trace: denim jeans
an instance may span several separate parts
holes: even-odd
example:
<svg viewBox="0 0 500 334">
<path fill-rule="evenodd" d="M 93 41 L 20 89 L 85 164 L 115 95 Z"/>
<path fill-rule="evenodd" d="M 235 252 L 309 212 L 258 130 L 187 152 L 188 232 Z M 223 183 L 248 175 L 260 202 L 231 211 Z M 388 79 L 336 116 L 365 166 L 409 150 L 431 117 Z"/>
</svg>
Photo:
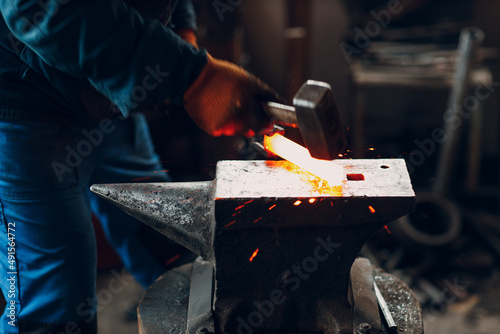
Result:
<svg viewBox="0 0 500 334">
<path fill-rule="evenodd" d="M 0 333 L 96 333 L 96 301 L 95 297 L 96 259 L 95 237 L 91 222 L 91 201 L 108 237 L 129 269 L 143 285 L 147 285 L 163 272 L 164 268 L 133 235 L 142 224 L 117 209 L 91 196 L 88 190 L 90 183 L 130 182 L 137 179 L 146 179 L 150 181 L 164 181 L 169 180 L 153 148 L 146 123 L 142 115 L 136 114 L 125 120 L 104 120 L 92 127 L 71 127 L 31 121 L 0 121 L 0 219 L 2 223 L 0 235 L 0 253 L 1 289 L 8 304 L 0 321 Z"/>
</svg>

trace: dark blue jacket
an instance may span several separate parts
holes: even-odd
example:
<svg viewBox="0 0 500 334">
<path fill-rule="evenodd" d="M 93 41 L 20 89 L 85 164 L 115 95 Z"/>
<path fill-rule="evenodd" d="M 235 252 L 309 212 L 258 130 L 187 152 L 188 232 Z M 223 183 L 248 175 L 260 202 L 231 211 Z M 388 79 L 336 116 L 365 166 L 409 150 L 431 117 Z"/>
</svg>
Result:
<svg viewBox="0 0 500 334">
<path fill-rule="evenodd" d="M 99 109 L 82 103 L 82 97 L 95 89 L 112 102 L 122 114 L 158 105 L 168 100 L 182 106 L 182 94 L 197 76 L 206 62 L 206 52 L 197 50 L 179 38 L 172 30 L 174 26 L 180 28 L 188 27 L 195 28 L 194 13 L 190 0 L 180 0 L 168 27 L 163 26 L 159 20 L 145 18 L 123 0 L 0 0 L 0 119 L 34 119 L 48 121 L 59 121 L 83 124 L 95 121 L 104 116 Z"/>
</svg>

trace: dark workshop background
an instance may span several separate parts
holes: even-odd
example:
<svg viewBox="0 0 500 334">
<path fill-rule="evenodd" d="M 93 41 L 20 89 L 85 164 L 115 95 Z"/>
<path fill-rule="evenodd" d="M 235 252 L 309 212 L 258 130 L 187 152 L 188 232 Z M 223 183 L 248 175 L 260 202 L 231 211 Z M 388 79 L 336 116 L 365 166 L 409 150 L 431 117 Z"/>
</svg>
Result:
<svg viewBox="0 0 500 334">
<path fill-rule="evenodd" d="M 353 54 L 349 63 L 341 47 L 355 38 L 356 27 L 362 30 L 371 19 L 369 11 L 387 8 L 388 1 L 312 0 L 241 0 L 216 11 L 218 2 L 226 4 L 231 2 L 196 0 L 199 22 L 200 45 L 206 48 L 214 55 L 240 64 L 267 82 L 290 101 L 301 84 L 308 79 L 325 81 L 332 85 L 348 136 L 348 150 L 344 158 L 405 158 L 408 164 L 413 166 L 411 176 L 417 194 L 431 191 L 442 145 L 436 144 L 433 154 L 425 154 L 424 162 L 416 164 L 418 152 L 423 150 L 416 142 L 431 138 L 434 129 L 443 127 L 443 115 L 447 107 L 450 85 L 431 84 L 416 80 L 409 85 L 385 85 L 366 79 L 368 71 L 380 80 L 410 70 L 418 74 L 431 72 L 438 83 L 439 76 L 450 77 L 456 64 L 456 48 L 462 27 L 473 26 L 483 29 L 485 37 L 481 49 L 475 54 L 473 67 L 486 82 L 490 81 L 493 94 L 483 101 L 478 127 L 475 132 L 470 117 L 464 120 L 454 166 L 449 172 L 453 179 L 445 195 L 444 207 L 450 200 L 458 209 L 458 222 L 451 220 L 436 208 L 422 206 L 419 217 L 413 217 L 416 228 L 430 236 L 446 234 L 446 239 L 435 243 L 415 240 L 395 222 L 375 236 L 363 250 L 362 255 L 402 279 L 417 293 L 424 311 L 426 333 L 496 333 L 500 325 L 500 220 L 499 105 L 498 93 L 500 86 L 498 55 L 500 48 L 500 2 L 495 0 L 457 1 L 420 0 L 420 5 L 397 17 L 358 54 Z M 213 177 L 217 160 L 260 158 L 242 138 L 211 138 L 198 130 L 188 118 L 174 112 L 169 116 L 156 116 L 150 123 L 157 149 L 175 181 L 207 180 Z M 127 302 L 118 297 L 102 311 L 100 327 L 103 333 L 124 333 L 125 329 L 117 325 L 120 313 L 110 311 L 115 303 L 121 312 Z M 384 43 L 406 43 L 395 52 Z M 100 283 L 104 286 L 109 273 L 103 272 Z M 138 290 L 134 288 L 129 299 L 137 298 Z M 133 322 L 126 327 L 134 332 Z"/>
</svg>

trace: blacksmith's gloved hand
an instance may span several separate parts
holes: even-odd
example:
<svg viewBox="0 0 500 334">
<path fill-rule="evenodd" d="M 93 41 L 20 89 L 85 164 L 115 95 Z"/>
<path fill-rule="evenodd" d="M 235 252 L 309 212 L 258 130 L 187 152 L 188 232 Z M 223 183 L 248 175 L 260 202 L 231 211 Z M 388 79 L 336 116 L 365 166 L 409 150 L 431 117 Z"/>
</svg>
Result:
<svg viewBox="0 0 500 334">
<path fill-rule="evenodd" d="M 184 40 L 193 46 L 197 49 L 199 49 L 197 41 L 197 36 L 194 30 L 190 28 L 182 28 L 180 29 L 176 29 L 174 32 Z"/>
<path fill-rule="evenodd" d="M 257 78 L 240 67 L 232 63 L 214 58 L 208 54 L 208 61 L 198 78 L 194 82 L 186 91 L 183 96 L 185 109 L 198 126 L 209 134 L 215 136 L 241 134 L 250 137 L 262 130 L 271 127 L 270 120 L 263 111 L 262 103 L 268 101 L 282 101 L 277 93 L 267 85 Z"/>
</svg>

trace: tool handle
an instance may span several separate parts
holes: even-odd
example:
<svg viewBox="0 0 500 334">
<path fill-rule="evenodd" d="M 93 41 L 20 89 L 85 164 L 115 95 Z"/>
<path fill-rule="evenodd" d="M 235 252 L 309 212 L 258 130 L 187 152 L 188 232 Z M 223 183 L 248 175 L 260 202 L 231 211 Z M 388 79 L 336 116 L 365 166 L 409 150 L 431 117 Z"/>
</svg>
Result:
<svg viewBox="0 0 500 334">
<path fill-rule="evenodd" d="M 273 102 L 267 102 L 262 105 L 264 110 L 269 117 L 274 120 L 283 125 L 291 127 L 297 127 L 298 125 L 297 117 L 296 112 L 294 107 L 286 105 Z"/>
</svg>

